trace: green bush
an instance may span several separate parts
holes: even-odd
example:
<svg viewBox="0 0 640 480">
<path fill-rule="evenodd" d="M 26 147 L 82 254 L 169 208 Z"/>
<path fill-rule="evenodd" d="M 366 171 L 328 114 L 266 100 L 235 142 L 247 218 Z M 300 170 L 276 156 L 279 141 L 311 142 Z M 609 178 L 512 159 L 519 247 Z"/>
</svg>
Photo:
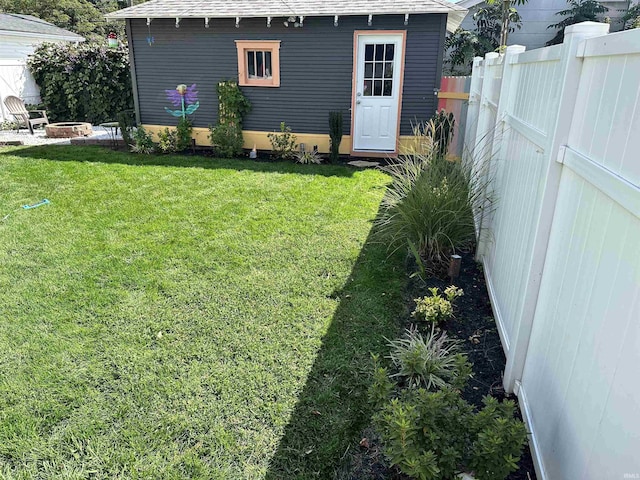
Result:
<svg viewBox="0 0 640 480">
<path fill-rule="evenodd" d="M 397 377 L 405 381 L 407 386 L 411 388 L 420 387 L 431 390 L 449 387 L 457 389 L 463 388 L 472 372 L 471 365 L 467 360 L 467 356 L 459 352 L 459 342 L 448 338 L 446 332 L 436 333 L 433 325 L 431 331 L 424 337 L 415 330 L 406 330 L 403 337 L 389 343 L 391 349 L 390 358 L 398 371 L 390 377 Z"/>
<path fill-rule="evenodd" d="M 177 136 L 177 131 L 166 128 L 158 132 L 158 143 L 157 147 L 160 152 L 167 154 L 174 153 L 178 151 L 177 144 L 178 139 Z"/>
<path fill-rule="evenodd" d="M 375 417 L 375 422 L 382 439 L 384 451 L 391 464 L 396 466 L 405 474 L 421 480 L 449 480 L 463 472 L 472 472 L 478 480 L 503 480 L 510 473 L 516 470 L 526 439 L 526 430 L 522 422 L 514 418 L 515 404 L 508 400 L 501 403 L 490 397 L 483 398 L 484 407 L 478 412 L 456 392 L 447 389 L 436 392 L 430 392 L 424 389 L 405 390 L 399 398 L 390 400 Z"/>
<path fill-rule="evenodd" d="M 130 146 L 132 153 L 148 154 L 152 154 L 155 149 L 155 145 L 153 141 L 152 137 L 142 126 L 138 126 L 132 133 L 132 143 Z"/>
<path fill-rule="evenodd" d="M 241 131 L 239 131 L 235 125 L 227 124 L 219 124 L 214 127 L 210 125 L 210 135 L 209 137 L 213 146 L 216 148 L 216 155 L 227 158 L 231 158 L 241 153 L 243 145 L 243 139 Z"/>
<path fill-rule="evenodd" d="M 187 117 L 179 119 L 176 129 L 176 147 L 177 151 L 181 152 L 193 148 L 193 144 L 192 135 L 193 129 L 191 121 Z"/>
<path fill-rule="evenodd" d="M 438 288 L 429 288 L 431 295 L 415 299 L 416 307 L 412 314 L 413 317 L 429 322 L 435 325 L 447 320 L 453 316 L 453 303 L 455 299 L 463 295 L 463 291 L 455 286 L 451 286 L 444 290 L 445 296 L 441 296 Z"/>
<path fill-rule="evenodd" d="M 383 168 L 393 179 L 384 197 L 380 214 L 376 220 L 379 234 L 393 252 L 405 247 L 413 255 L 421 273 L 439 273 L 446 269 L 451 255 L 460 249 L 470 247 L 475 239 L 473 205 L 479 206 L 484 196 L 486 180 L 476 172 L 463 168 L 459 162 L 451 162 L 435 154 L 432 139 L 426 138 L 415 151 L 400 161 Z M 486 200 L 484 206 L 490 205 L 490 201 Z"/>
<path fill-rule="evenodd" d="M 44 44 L 38 47 L 27 63 L 40 89 L 41 97 L 50 121 L 83 121 L 95 124 L 116 120 L 118 112 L 133 109 L 133 102 L 128 53 L 125 47 L 114 49 L 99 44 L 83 43 L 78 45 L 68 44 Z"/>
<path fill-rule="evenodd" d="M 285 122 L 280 122 L 280 131 L 278 132 L 269 133 L 268 136 L 272 146 L 272 156 L 277 159 L 288 160 L 295 158 L 296 152 L 296 136 L 292 132 L 290 127 L 286 126 Z"/>
</svg>

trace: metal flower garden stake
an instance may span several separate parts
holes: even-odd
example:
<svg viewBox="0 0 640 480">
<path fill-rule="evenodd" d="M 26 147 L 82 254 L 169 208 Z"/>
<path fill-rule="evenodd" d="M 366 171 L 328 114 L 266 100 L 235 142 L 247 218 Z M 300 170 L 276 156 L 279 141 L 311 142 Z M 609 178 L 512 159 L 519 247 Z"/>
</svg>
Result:
<svg viewBox="0 0 640 480">
<path fill-rule="evenodd" d="M 195 112 L 199 106 L 199 102 L 197 97 L 198 93 L 196 89 L 196 84 L 192 84 L 189 88 L 184 84 L 180 84 L 173 90 L 165 90 L 168 100 L 176 107 L 181 107 L 181 110 L 172 110 L 166 107 L 165 110 L 174 117 L 181 117 L 186 120 L 186 115 L 189 115 Z"/>
</svg>

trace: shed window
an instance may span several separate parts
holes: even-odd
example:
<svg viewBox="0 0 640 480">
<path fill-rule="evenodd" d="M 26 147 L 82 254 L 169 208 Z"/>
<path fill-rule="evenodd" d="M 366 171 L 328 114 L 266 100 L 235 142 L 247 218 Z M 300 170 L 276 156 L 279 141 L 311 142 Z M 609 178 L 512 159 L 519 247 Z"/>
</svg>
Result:
<svg viewBox="0 0 640 480">
<path fill-rule="evenodd" d="M 239 85 L 244 86 L 254 86 L 277 87 L 280 85 L 279 67 L 279 55 L 280 41 L 251 41 L 237 40 L 236 43 L 238 55 L 238 63 Z"/>
</svg>

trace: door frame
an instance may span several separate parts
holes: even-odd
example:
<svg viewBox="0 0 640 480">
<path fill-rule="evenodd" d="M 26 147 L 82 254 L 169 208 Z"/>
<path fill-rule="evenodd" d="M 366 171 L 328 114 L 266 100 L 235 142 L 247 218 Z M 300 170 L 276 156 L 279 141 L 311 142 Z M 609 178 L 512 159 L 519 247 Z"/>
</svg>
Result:
<svg viewBox="0 0 640 480">
<path fill-rule="evenodd" d="M 398 154 L 399 150 L 400 132 L 402 105 L 404 81 L 404 75 L 406 51 L 406 30 L 354 30 L 353 59 L 352 80 L 351 119 L 351 140 L 350 155 L 356 157 L 379 157 L 394 156 Z M 394 152 L 358 151 L 354 150 L 355 136 L 355 116 L 357 83 L 358 53 L 359 36 L 366 36 L 368 35 L 372 36 L 383 35 L 401 35 L 402 55 L 400 61 L 398 106 L 396 140 Z"/>
</svg>

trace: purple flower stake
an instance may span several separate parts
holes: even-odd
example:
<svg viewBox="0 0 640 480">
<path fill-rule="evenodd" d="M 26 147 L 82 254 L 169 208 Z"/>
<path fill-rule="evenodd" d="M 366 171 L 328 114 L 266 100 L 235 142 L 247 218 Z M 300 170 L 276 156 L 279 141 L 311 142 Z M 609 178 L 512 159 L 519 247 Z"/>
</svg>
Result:
<svg viewBox="0 0 640 480">
<path fill-rule="evenodd" d="M 197 97 L 198 93 L 196 89 L 196 84 L 192 84 L 189 88 L 184 84 L 180 84 L 173 90 L 165 90 L 168 100 L 176 107 L 181 107 L 181 110 L 172 110 L 166 107 L 165 108 L 166 111 L 173 116 L 178 117 L 186 118 L 186 115 L 189 115 L 195 112 L 199 106 L 199 102 Z"/>
</svg>

